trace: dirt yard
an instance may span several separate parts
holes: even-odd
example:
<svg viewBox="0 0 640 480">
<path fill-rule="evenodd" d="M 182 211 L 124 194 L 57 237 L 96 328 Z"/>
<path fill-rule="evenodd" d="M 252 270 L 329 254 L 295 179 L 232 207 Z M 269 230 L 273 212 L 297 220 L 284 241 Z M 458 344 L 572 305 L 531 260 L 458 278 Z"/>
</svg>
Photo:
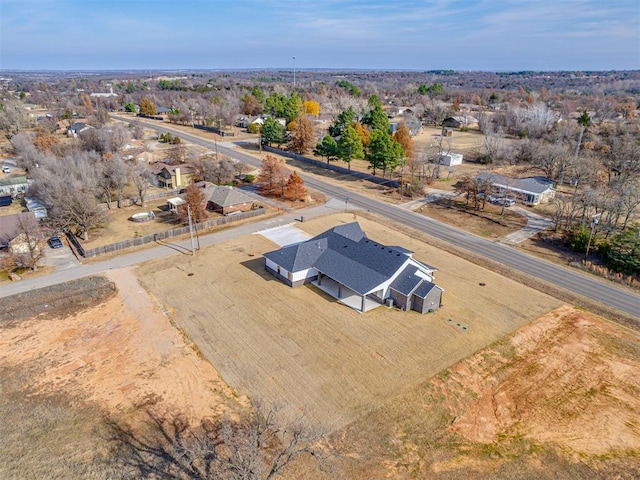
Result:
<svg viewBox="0 0 640 480">
<path fill-rule="evenodd" d="M 201 359 L 171 324 L 158 305 L 138 283 L 132 272 L 128 269 L 110 272 L 110 278 L 118 287 L 118 295 L 100 305 L 65 318 L 44 315 L 25 321 L 0 324 L 0 417 L 5 418 L 0 424 L 0 478 L 103 478 L 95 458 L 104 452 L 103 432 L 98 432 L 104 415 L 115 415 L 128 421 L 143 420 L 145 408 L 181 412 L 191 420 L 220 416 L 226 412 L 242 409 L 246 402 L 229 389 L 209 363 Z"/>
<path fill-rule="evenodd" d="M 310 420 L 326 431 L 341 428 L 400 392 L 409 390 L 418 383 L 558 306 L 559 301 L 512 281 L 368 220 L 358 219 L 369 237 L 390 245 L 401 245 L 416 252 L 415 257 L 438 268 L 435 280 L 445 289 L 443 309 L 428 315 L 379 308 L 362 315 L 321 293 L 312 286 L 290 289 L 266 272 L 261 254 L 278 247 L 257 234 L 217 245 L 203 251 L 194 258 L 175 257 L 141 267 L 136 274 L 218 370 L 227 383 L 242 394 L 287 406 L 293 414 L 305 411 Z M 298 225 L 309 234 L 317 234 L 337 224 L 353 221 L 353 215 L 338 214 Z M 467 332 L 455 326 L 467 326 Z"/>
<path fill-rule="evenodd" d="M 450 200 L 446 199 L 425 204 L 418 208 L 418 212 L 444 223 L 460 228 L 466 231 L 486 238 L 497 239 L 523 228 L 527 222 L 525 217 L 507 208 L 503 209 L 505 214 L 501 214 L 502 208 L 491 204 L 487 202 L 484 209 L 475 210 L 471 202 L 468 206 L 463 199 Z"/>
<path fill-rule="evenodd" d="M 458 363 L 407 394 L 398 396 L 334 436 L 334 448 L 340 451 L 348 478 L 359 478 L 502 479 L 522 478 L 555 479 L 634 479 L 640 476 L 640 341 L 637 335 L 585 312 L 564 306 L 521 328 L 508 337 Z"/>
</svg>

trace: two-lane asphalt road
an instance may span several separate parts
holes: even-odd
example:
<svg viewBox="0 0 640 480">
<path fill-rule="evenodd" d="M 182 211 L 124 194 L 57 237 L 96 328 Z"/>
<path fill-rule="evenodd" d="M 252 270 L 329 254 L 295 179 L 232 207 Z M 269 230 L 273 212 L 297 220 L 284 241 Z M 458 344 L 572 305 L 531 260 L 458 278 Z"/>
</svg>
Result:
<svg viewBox="0 0 640 480">
<path fill-rule="evenodd" d="M 345 187 L 326 182 L 310 176 L 301 175 L 306 185 L 336 199 L 349 198 L 349 204 L 384 216 L 396 222 L 426 233 L 450 244 L 522 272 L 527 275 L 537 278 L 640 318 L 640 296 L 624 288 L 590 275 L 561 266 L 524 253 L 510 246 L 487 240 L 423 216 L 349 190 Z M 211 150 L 215 149 L 214 141 L 204 139 L 164 125 L 144 124 L 161 132 L 170 132 L 195 144 L 201 145 Z M 231 148 L 226 147 L 218 143 L 217 147 L 219 152 L 251 165 L 261 166 L 260 159 Z M 118 119 L 130 122 L 134 120 L 118 117 Z"/>
</svg>

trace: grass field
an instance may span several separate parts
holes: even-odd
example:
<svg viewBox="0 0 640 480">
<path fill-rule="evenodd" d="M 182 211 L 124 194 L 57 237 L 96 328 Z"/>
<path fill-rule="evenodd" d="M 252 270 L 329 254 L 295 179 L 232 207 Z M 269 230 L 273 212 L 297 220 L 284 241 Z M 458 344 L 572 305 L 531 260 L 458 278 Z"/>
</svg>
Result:
<svg viewBox="0 0 640 480">
<path fill-rule="evenodd" d="M 400 392 L 409 390 L 417 384 L 559 305 L 554 299 L 371 221 L 361 219 L 361 225 L 369 237 L 390 245 L 400 245 L 415 251 L 415 257 L 439 269 L 435 281 L 445 289 L 442 308 L 433 314 L 425 315 L 381 307 L 365 314 L 357 313 L 309 286 L 290 289 L 266 272 L 261 254 L 277 247 L 263 237 L 255 235 L 211 247 L 192 259 L 177 257 L 140 267 L 137 273 L 141 281 L 170 313 L 230 386 L 246 395 L 286 406 L 290 414 L 305 413 L 314 424 L 328 432 L 346 425 Z M 340 223 L 352 221 L 352 215 L 340 214 L 300 224 L 309 234 L 316 234 Z M 456 323 L 467 326 L 467 332 L 457 327 Z"/>
</svg>

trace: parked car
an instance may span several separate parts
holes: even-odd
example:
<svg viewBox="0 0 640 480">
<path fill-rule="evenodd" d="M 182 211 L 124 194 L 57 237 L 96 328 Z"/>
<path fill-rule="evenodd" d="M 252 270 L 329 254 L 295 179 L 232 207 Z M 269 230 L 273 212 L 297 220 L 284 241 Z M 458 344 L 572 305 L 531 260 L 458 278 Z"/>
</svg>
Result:
<svg viewBox="0 0 640 480">
<path fill-rule="evenodd" d="M 51 236 L 48 241 L 48 245 L 53 249 L 55 249 L 63 247 L 63 244 L 61 240 L 58 236 Z"/>
<path fill-rule="evenodd" d="M 515 200 L 508 198 L 499 198 L 496 204 L 501 206 L 503 205 L 507 207 L 511 207 L 515 205 Z"/>
<path fill-rule="evenodd" d="M 6 165 L 5 164 L 2 168 L 3 173 L 10 173 L 10 167 Z"/>
</svg>

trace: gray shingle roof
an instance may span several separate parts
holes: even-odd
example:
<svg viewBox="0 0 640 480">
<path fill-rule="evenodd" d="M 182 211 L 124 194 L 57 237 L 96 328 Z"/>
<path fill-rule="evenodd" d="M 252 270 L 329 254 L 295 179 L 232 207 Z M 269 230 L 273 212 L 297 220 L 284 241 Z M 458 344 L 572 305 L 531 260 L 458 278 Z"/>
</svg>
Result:
<svg viewBox="0 0 640 480">
<path fill-rule="evenodd" d="M 553 181 L 547 178 L 538 176 L 523 178 L 512 178 L 493 173 L 482 173 L 477 176 L 482 179 L 487 178 L 495 185 L 515 191 L 519 191 L 527 193 L 532 193 L 539 194 L 553 188 Z"/>
<path fill-rule="evenodd" d="M 305 242 L 264 254 L 264 256 L 289 271 L 294 272 L 312 267 L 358 293 L 364 295 L 394 275 L 409 260 L 411 251 L 394 247 L 389 247 L 367 238 L 357 222 L 353 222 L 333 228 Z"/>
<path fill-rule="evenodd" d="M 407 265 L 404 269 L 392 283 L 390 287 L 406 296 L 410 294 L 424 279 L 416 275 L 415 274 L 418 269 L 415 265 Z"/>
<path fill-rule="evenodd" d="M 232 206 L 247 203 L 253 202 L 253 199 L 244 193 L 229 186 L 208 185 L 204 190 L 204 200 L 207 202 L 211 202 L 222 207 Z"/>
<path fill-rule="evenodd" d="M 413 294 L 417 296 L 424 299 L 430 291 L 434 288 L 439 288 L 438 286 L 431 282 L 425 280 L 416 290 Z"/>
</svg>

